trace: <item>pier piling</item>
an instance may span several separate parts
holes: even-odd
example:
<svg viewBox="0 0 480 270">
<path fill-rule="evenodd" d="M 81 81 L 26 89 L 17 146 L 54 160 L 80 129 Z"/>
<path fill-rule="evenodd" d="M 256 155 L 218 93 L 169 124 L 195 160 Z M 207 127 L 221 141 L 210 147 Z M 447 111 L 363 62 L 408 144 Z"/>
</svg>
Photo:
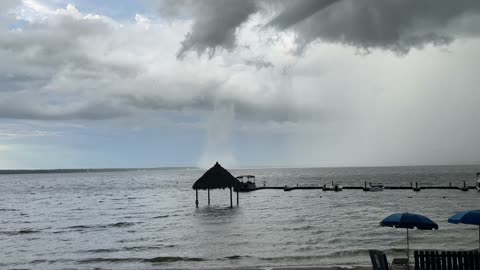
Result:
<svg viewBox="0 0 480 270">
<path fill-rule="evenodd" d="M 470 188 L 466 186 L 466 182 L 464 180 L 463 182 L 463 187 L 460 189 L 463 191 L 468 191 L 469 189 Z"/>
<path fill-rule="evenodd" d="M 413 189 L 415 192 L 419 192 L 421 189 L 422 188 L 418 187 L 418 182 L 415 182 L 415 188 Z"/>
</svg>

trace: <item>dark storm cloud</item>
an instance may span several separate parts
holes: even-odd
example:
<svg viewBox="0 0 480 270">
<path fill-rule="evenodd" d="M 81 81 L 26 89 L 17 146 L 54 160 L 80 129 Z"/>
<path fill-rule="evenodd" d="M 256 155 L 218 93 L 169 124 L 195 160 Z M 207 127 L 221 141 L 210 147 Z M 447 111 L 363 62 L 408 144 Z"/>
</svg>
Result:
<svg viewBox="0 0 480 270">
<path fill-rule="evenodd" d="M 190 15 L 193 19 L 193 25 L 191 31 L 187 34 L 177 55 L 181 59 L 186 52 L 191 50 L 201 54 L 206 52 L 210 55 L 214 55 L 216 48 L 232 49 L 236 46 L 235 31 L 240 25 L 247 20 L 249 16 L 258 10 L 257 3 L 253 0 L 244 0 L 240 1 L 234 0 L 206 0 L 202 1 L 166 1 L 161 4 L 159 9 L 161 14 L 168 17 L 175 16 Z"/>
<path fill-rule="evenodd" d="M 451 27 L 465 15 L 480 15 L 480 1 L 470 0 L 451 1 L 447 0 L 424 0 L 420 1 L 414 0 L 387 0 L 383 1 L 373 0 L 360 0 L 356 1 L 342 0 L 333 4 L 327 8 L 310 16 L 309 14 L 300 22 L 291 28 L 298 34 L 299 42 L 304 45 L 316 40 L 320 40 L 328 42 L 345 44 L 366 50 L 376 48 L 391 50 L 401 53 L 406 53 L 411 47 L 421 47 L 426 44 L 444 44 L 449 42 L 457 36 L 463 34 L 462 29 Z M 281 15 L 270 23 L 281 29 L 285 29 L 290 26 L 287 20 L 280 20 Z M 480 27 L 480 20 L 476 20 L 476 24 Z M 302 3 L 307 4 L 308 0 Z"/>
<path fill-rule="evenodd" d="M 161 15 L 167 18 L 175 18 L 187 16 L 191 17 L 193 21 L 193 25 L 191 31 L 187 34 L 177 55 L 179 58 L 183 58 L 184 54 L 189 51 L 195 51 L 199 54 L 208 53 L 211 57 L 218 48 L 230 50 L 234 48 L 236 44 L 236 30 L 245 22 L 249 19 L 250 15 L 266 9 L 276 9 L 280 8 L 285 10 L 272 22 L 272 25 L 285 27 L 303 19 L 327 6 L 337 0 L 314 0 L 298 1 L 242 0 L 208 0 L 200 1 L 182 0 L 178 1 L 172 0 L 163 0 L 165 1 L 155 2 Z"/>
<path fill-rule="evenodd" d="M 340 0 L 292 0 L 294 1 L 287 2 L 283 12 L 282 12 L 271 21 L 267 26 L 275 26 L 279 28 L 284 29 L 289 27 L 301 21 L 302 21 L 335 2 Z"/>
<path fill-rule="evenodd" d="M 287 29 L 295 31 L 300 49 L 317 40 L 327 42 L 344 44 L 367 50 L 377 48 L 391 50 L 400 53 L 407 53 L 411 47 L 421 47 L 427 44 L 441 45 L 449 43 L 458 36 L 466 33 L 479 35 L 480 19 L 474 19 L 462 24 L 460 22 L 464 16 L 475 16 L 480 14 L 480 0 L 461 0 L 457 1 L 445 0 L 308 0 L 276 1 L 263 0 L 251 1 L 222 0 L 218 1 L 209 0 L 207 1 L 163 1 L 160 10 L 167 17 L 190 16 L 194 22 L 192 28 L 183 41 L 177 56 L 181 57 L 188 51 L 195 51 L 201 54 L 207 51 L 211 56 L 217 48 L 231 49 L 236 45 L 235 38 L 235 31 L 255 13 L 267 14 L 272 11 L 277 14 L 265 25 L 282 31 Z"/>
</svg>

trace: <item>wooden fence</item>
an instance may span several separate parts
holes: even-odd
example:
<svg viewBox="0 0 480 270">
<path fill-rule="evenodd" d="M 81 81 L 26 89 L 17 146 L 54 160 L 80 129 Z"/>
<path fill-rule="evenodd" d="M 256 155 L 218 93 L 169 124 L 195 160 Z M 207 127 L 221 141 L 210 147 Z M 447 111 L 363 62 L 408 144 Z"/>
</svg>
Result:
<svg viewBox="0 0 480 270">
<path fill-rule="evenodd" d="M 480 256 L 478 250 L 473 251 L 415 251 L 414 254 L 415 266 L 415 270 L 480 270 Z"/>
</svg>

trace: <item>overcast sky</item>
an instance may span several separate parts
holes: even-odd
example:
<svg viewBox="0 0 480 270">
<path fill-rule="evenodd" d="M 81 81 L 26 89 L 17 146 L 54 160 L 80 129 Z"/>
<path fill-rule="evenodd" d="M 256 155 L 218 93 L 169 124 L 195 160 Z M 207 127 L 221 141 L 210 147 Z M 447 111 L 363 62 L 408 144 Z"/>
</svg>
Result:
<svg viewBox="0 0 480 270">
<path fill-rule="evenodd" d="M 1 0 L 0 7 L 0 168 L 152 167 L 167 166 L 210 166 L 215 160 L 229 167 L 272 166 L 372 166 L 450 164 L 480 164 L 480 0 L 166 0 L 162 1 L 104 0 Z"/>
</svg>

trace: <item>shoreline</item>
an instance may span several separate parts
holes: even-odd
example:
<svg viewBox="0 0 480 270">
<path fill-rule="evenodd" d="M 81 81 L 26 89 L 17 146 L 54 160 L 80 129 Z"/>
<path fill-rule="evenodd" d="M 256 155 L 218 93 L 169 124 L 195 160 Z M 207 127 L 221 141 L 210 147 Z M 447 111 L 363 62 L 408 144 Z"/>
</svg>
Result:
<svg viewBox="0 0 480 270">
<path fill-rule="evenodd" d="M 247 267 L 243 267 L 221 268 L 204 268 L 206 269 L 200 268 L 201 270 L 217 270 L 221 269 L 230 270 L 372 270 L 371 266 L 360 265 L 356 266 L 325 266 L 305 265 L 300 265 L 296 266 L 267 266 Z M 177 270 L 186 270 L 184 269 L 174 269 Z"/>
</svg>

